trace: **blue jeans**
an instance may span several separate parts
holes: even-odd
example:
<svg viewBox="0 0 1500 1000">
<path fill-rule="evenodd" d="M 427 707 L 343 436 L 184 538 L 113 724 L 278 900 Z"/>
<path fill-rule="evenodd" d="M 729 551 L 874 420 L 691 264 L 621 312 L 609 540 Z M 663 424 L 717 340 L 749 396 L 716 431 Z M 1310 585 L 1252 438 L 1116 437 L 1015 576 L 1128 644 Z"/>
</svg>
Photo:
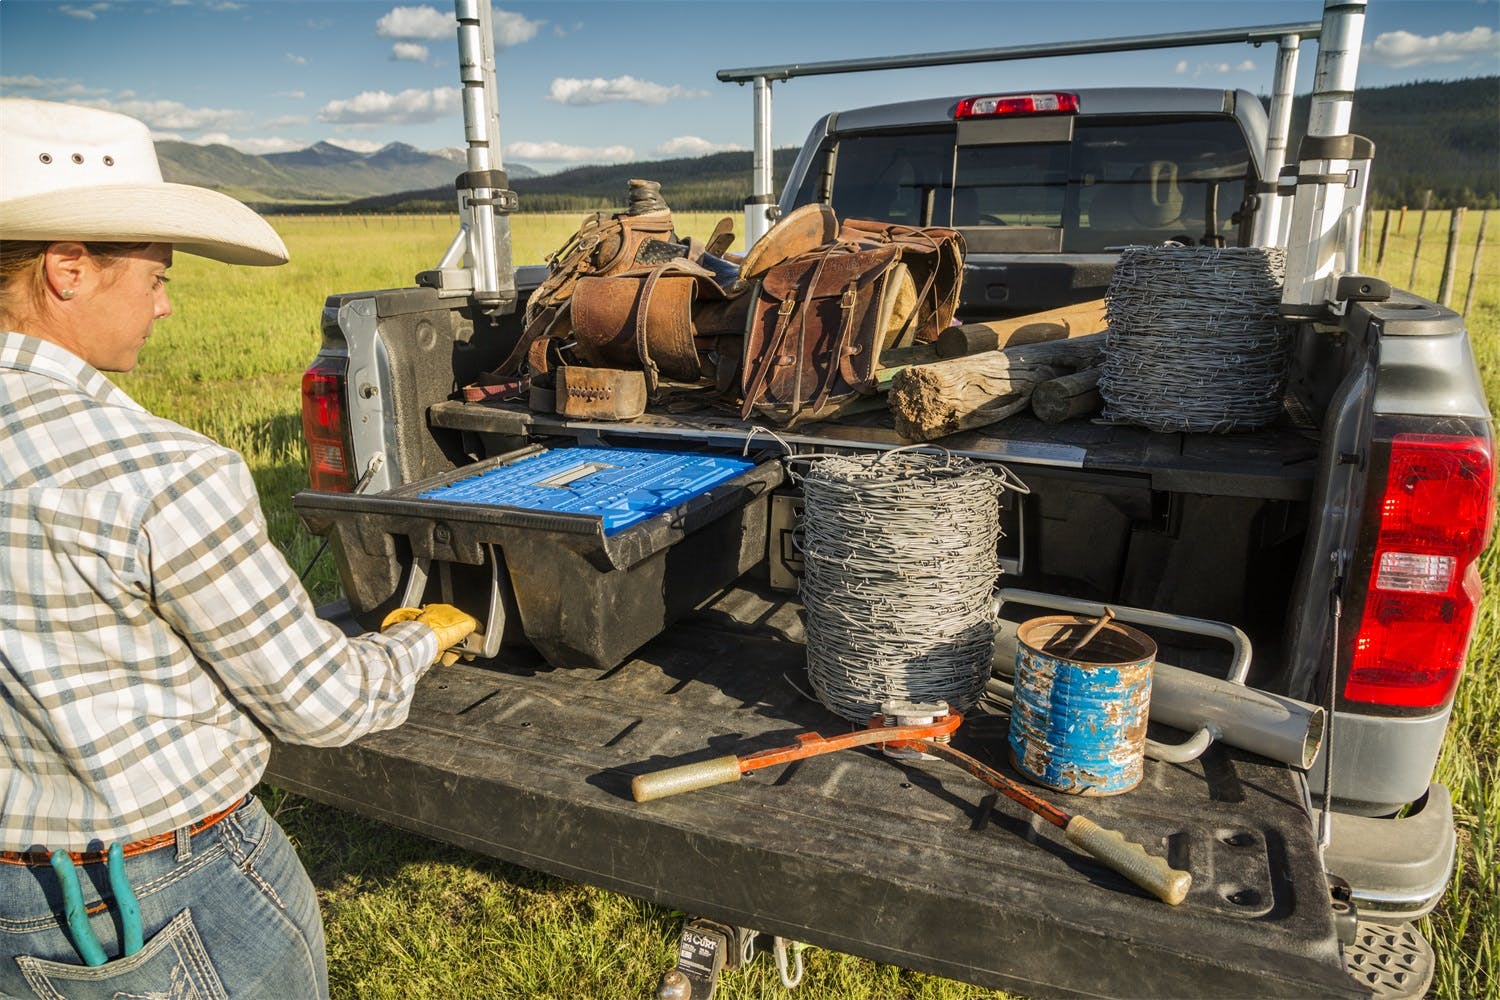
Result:
<svg viewBox="0 0 1500 1000">
<path fill-rule="evenodd" d="M 109 891 L 104 864 L 80 866 L 78 873 L 93 930 L 109 960 L 99 967 L 86 966 L 67 930 L 59 884 L 51 868 L 0 864 L 0 997 L 82 1000 L 125 997 L 196 998 L 200 1000 L 317 1000 L 328 996 L 324 933 L 314 888 L 284 832 L 253 796 L 224 820 L 179 843 L 125 859 L 125 869 L 139 902 L 145 945 L 132 956 L 121 957 L 119 911 Z"/>
</svg>

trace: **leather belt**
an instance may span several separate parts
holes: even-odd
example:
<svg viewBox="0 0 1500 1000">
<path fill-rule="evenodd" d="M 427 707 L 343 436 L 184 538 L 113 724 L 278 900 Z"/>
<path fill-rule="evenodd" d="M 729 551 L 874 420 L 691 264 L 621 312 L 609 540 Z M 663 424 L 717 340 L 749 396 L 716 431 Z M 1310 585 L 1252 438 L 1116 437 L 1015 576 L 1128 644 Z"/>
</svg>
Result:
<svg viewBox="0 0 1500 1000">
<path fill-rule="evenodd" d="M 122 845 L 122 853 L 126 857 L 142 854 L 175 844 L 178 831 L 174 830 Z M 51 865 L 51 851 L 0 851 L 0 863 L 16 865 L 45 867 Z M 248 797 L 243 797 L 226 808 L 186 827 L 189 836 L 195 835 L 217 824 L 245 803 Z M 91 852 L 69 852 L 74 865 L 105 864 L 109 858 L 106 851 Z"/>
</svg>

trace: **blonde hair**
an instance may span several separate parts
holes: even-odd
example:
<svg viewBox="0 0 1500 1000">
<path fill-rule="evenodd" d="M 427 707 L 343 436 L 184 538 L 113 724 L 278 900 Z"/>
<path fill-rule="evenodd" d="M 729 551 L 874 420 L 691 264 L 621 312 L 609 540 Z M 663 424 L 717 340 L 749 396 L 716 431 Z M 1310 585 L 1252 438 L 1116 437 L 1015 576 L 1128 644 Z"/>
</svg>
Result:
<svg viewBox="0 0 1500 1000">
<path fill-rule="evenodd" d="M 44 299 L 45 287 L 45 272 L 42 264 L 47 248 L 57 241 L 0 241 L 0 325 L 11 330 Z M 149 243 L 82 242 L 88 251 L 105 268 L 111 267 L 125 254 L 148 247 Z"/>
</svg>

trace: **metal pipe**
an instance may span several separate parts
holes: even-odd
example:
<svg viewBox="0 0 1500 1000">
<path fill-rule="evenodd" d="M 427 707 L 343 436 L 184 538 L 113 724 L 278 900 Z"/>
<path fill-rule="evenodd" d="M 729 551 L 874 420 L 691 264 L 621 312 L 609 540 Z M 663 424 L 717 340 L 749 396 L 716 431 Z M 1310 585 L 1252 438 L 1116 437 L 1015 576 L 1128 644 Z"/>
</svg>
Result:
<svg viewBox="0 0 1500 1000">
<path fill-rule="evenodd" d="M 511 257 L 508 209 L 502 199 L 509 197 L 501 160 L 490 0 L 454 0 L 465 128 L 467 172 L 459 179 L 460 216 L 464 221 L 473 299 L 479 305 L 493 309 L 513 308 L 516 297 Z"/>
<path fill-rule="evenodd" d="M 1273 92 L 1269 112 L 1268 131 L 1263 170 L 1263 183 L 1270 186 L 1260 194 L 1256 227 L 1255 244 L 1261 246 L 1282 246 L 1284 241 L 1281 233 L 1280 218 L 1283 199 L 1276 189 L 1282 169 L 1285 165 L 1301 39 L 1294 33 L 1279 38 L 1277 63 L 1273 83 Z"/>
<path fill-rule="evenodd" d="M 753 116 L 754 136 L 752 194 L 745 202 L 745 249 L 749 250 L 772 226 L 772 213 L 776 206 L 774 193 L 772 117 L 772 89 L 770 80 L 764 76 L 754 78 L 753 94 L 754 108 Z"/>
<path fill-rule="evenodd" d="M 1292 34 L 1305 38 L 1317 38 L 1323 27 L 1318 21 L 1257 27 L 1231 28 L 1036 44 L 886 57 L 878 57 L 719 70 L 716 77 L 723 82 L 748 82 L 760 77 L 772 80 L 787 80 L 793 77 L 1022 59 L 1234 43 L 1262 44 Z"/>
<path fill-rule="evenodd" d="M 1358 237 L 1357 226 L 1344 220 L 1349 167 L 1349 156 L 1340 154 L 1338 144 L 1313 140 L 1336 140 L 1348 135 L 1365 15 L 1365 0 L 1325 0 L 1324 21 L 1310 106 L 1307 134 L 1298 162 L 1298 184 L 1293 200 L 1288 236 L 1282 313 L 1291 316 L 1317 316 L 1329 311 L 1341 313 L 1345 305 L 1334 298 L 1340 266 L 1358 256 L 1346 248 L 1345 240 Z M 1356 213 L 1363 208 L 1356 203 L 1351 206 Z"/>
</svg>

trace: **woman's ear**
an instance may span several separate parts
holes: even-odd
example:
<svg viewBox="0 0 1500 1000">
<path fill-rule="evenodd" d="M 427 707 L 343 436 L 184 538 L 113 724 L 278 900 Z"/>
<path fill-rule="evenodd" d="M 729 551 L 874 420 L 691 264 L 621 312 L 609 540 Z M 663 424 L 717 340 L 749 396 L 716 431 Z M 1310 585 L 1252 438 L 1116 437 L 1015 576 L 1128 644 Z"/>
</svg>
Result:
<svg viewBox="0 0 1500 1000">
<path fill-rule="evenodd" d="M 63 241 L 50 244 L 45 251 L 43 265 L 47 288 L 50 293 L 60 299 L 69 300 L 75 297 L 90 271 L 96 267 L 96 263 L 82 242 Z"/>
</svg>

